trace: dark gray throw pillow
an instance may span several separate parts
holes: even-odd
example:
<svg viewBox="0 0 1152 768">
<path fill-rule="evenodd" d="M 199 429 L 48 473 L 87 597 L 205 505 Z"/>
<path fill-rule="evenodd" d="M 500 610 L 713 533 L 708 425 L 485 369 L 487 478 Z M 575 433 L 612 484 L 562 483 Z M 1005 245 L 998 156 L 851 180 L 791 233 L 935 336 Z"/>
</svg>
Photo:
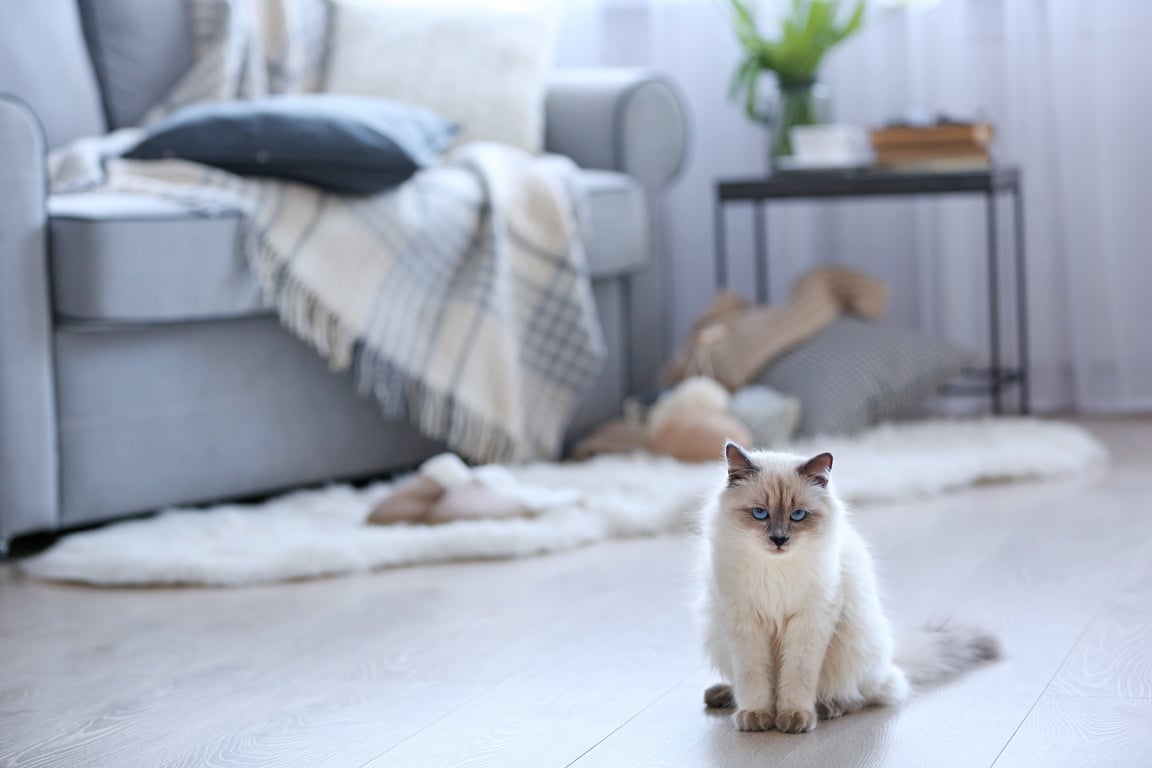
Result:
<svg viewBox="0 0 1152 768">
<path fill-rule="evenodd" d="M 915 331 L 877 324 L 846 315 L 808 341 L 791 350 L 769 365 L 760 375 L 759 382 L 780 391 L 797 396 L 801 401 L 801 416 L 798 432 L 805 435 L 827 435 L 851 433 L 890 417 L 932 393 L 971 363 L 973 355 L 949 341 L 926 336 Z"/>
<path fill-rule="evenodd" d="M 178 110 L 152 127 L 142 141 L 124 155 L 133 159 L 178 158 L 214 166 L 237 174 L 282 178 L 342 193 L 374 194 L 399 184 L 432 161 L 451 142 L 457 127 L 431 111 L 382 99 L 334 94 L 310 94 L 192 105 Z"/>
</svg>

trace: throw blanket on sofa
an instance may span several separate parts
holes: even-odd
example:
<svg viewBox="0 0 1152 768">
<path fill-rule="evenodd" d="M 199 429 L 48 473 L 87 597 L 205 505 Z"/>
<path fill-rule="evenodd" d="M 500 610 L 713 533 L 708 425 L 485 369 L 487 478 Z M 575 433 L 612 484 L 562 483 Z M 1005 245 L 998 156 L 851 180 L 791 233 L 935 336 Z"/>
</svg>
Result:
<svg viewBox="0 0 1152 768">
<path fill-rule="evenodd" d="M 240 177 L 220 170 L 177 160 L 147 162 L 112 159 L 132 138 L 131 132 L 84 140 L 56 152 L 51 160 L 54 191 L 100 190 L 154 194 L 181 202 L 206 215 L 240 209 L 246 221 L 245 254 L 285 326 L 318 350 L 337 371 L 351 368 L 361 391 L 374 394 L 386 416 L 407 420 L 472 461 L 503 462 L 554 456 L 559 450 L 564 429 L 599 368 L 604 352 L 582 246 L 578 199 L 571 183 L 574 165 L 559 157 L 534 157 L 514 148 L 482 143 L 460 146 L 438 166 L 425 169 L 396 189 L 366 198 L 345 197 L 284 181 Z M 194 93 L 223 98 L 308 88 L 318 57 L 289 43 L 313 0 L 193 0 L 193 7 L 224 10 L 220 20 L 208 14 L 202 27 L 216 32 L 197 42 L 203 56 L 165 104 L 184 105 Z M 285 62 L 297 62 L 293 77 L 256 76 L 256 71 L 285 72 Z"/>
</svg>

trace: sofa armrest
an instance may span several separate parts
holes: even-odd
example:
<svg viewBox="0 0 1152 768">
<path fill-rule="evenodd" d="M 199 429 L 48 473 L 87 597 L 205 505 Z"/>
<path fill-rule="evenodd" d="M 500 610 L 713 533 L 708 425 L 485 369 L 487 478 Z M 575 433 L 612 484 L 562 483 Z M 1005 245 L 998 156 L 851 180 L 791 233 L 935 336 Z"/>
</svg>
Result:
<svg viewBox="0 0 1152 768">
<path fill-rule="evenodd" d="M 670 81 L 643 70 L 610 69 L 560 69 L 552 73 L 546 97 L 545 132 L 545 150 L 571 157 L 581 167 L 625 172 L 636 178 L 650 191 L 660 188 L 675 177 L 683 165 L 687 146 L 687 114 L 678 91 Z"/>
<path fill-rule="evenodd" d="M 563 69 L 553 72 L 546 97 L 545 150 L 571 157 L 582 168 L 625 172 L 638 180 L 647 191 L 650 229 L 647 269 L 630 277 L 628 288 L 630 350 L 628 378 L 632 392 L 643 392 L 655 385 L 657 373 L 669 351 L 670 270 L 657 255 L 663 253 L 661 189 L 676 177 L 685 162 L 689 131 L 687 110 L 678 91 L 670 81 L 643 70 L 627 69 Z"/>
<path fill-rule="evenodd" d="M 0 547 L 17 534 L 57 527 L 58 516 L 56 414 L 52 356 L 52 325 L 48 278 L 46 201 L 47 195 L 46 144 L 42 127 L 29 107 L 15 97 L 0 93 Z"/>
</svg>

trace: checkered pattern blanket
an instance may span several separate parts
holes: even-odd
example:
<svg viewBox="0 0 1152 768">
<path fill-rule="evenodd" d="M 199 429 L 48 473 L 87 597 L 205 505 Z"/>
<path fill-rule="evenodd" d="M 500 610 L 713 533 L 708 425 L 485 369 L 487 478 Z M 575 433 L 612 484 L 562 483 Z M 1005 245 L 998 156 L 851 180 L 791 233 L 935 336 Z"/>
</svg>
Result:
<svg viewBox="0 0 1152 768">
<path fill-rule="evenodd" d="M 363 199 L 335 195 L 294 183 L 236 176 L 220 170 L 177 160 L 145 162 L 105 158 L 132 137 L 123 134 L 83 141 L 58 153 L 51 161 L 56 189 L 93 189 L 163 195 L 208 214 L 239 209 L 246 222 L 245 254 L 285 325 L 321 353 L 336 370 L 352 369 L 360 391 L 375 395 L 385 416 L 406 420 L 475 462 L 515 461 L 556 455 L 572 412 L 592 382 L 603 357 L 603 341 L 596 317 L 580 232 L 579 199 L 571 184 L 575 166 L 560 157 L 533 157 L 511 147 L 480 143 L 464 145 L 394 190 Z M 201 59 L 156 114 L 195 100 L 313 89 L 323 54 L 307 20 L 324 9 L 322 0 L 192 0 Z"/>
</svg>

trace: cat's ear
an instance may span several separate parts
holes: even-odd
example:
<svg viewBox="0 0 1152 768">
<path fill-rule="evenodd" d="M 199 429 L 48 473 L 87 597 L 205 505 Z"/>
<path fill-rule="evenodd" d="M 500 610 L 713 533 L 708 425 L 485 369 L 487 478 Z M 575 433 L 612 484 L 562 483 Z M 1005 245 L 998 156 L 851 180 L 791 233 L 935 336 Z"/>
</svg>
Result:
<svg viewBox="0 0 1152 768">
<path fill-rule="evenodd" d="M 725 446 L 725 454 L 727 465 L 729 487 L 733 486 L 755 474 L 758 470 L 745 451 L 736 442 L 728 441 Z"/>
<path fill-rule="evenodd" d="M 833 462 L 833 457 L 831 453 L 825 452 L 814 457 L 809 460 L 799 468 L 799 473 L 808 478 L 813 482 L 823 487 L 828 485 L 830 473 Z"/>
</svg>

